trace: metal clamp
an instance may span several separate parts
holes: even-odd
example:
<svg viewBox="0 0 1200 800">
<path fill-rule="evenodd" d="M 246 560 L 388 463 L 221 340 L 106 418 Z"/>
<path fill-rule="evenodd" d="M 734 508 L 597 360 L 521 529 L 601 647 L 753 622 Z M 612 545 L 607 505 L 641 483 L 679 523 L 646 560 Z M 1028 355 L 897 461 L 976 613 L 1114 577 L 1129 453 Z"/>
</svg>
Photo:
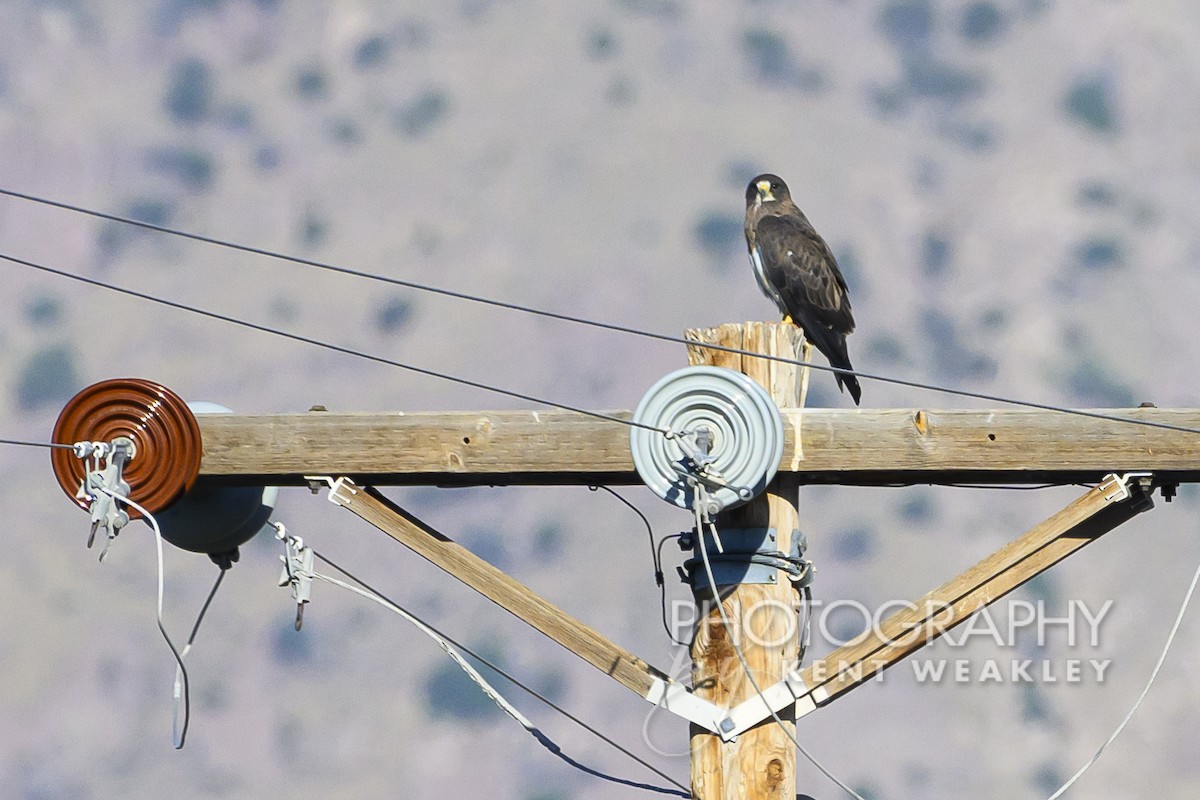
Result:
<svg viewBox="0 0 1200 800">
<path fill-rule="evenodd" d="M 296 631 L 301 631 L 305 606 L 311 601 L 315 557 L 312 548 L 305 545 L 301 538 L 289 535 L 283 523 L 271 523 L 277 530 L 276 538 L 284 543 L 285 553 L 280 558 L 284 565 L 279 581 L 279 587 L 291 586 L 292 596 L 297 606 L 294 626 Z"/>
<path fill-rule="evenodd" d="M 1108 502 L 1120 502 L 1130 499 L 1133 495 L 1131 488 L 1131 483 L 1136 480 L 1141 484 L 1147 484 L 1154 473 L 1147 471 L 1137 471 L 1120 474 L 1112 473 L 1106 476 L 1104 480 L 1097 488 L 1104 493 L 1104 499 Z"/>
<path fill-rule="evenodd" d="M 330 488 L 330 493 L 327 499 L 333 504 L 344 507 L 349 505 L 353 496 L 358 493 L 358 489 L 346 476 L 335 479 L 331 476 L 303 476 L 312 489 L 313 493 L 317 492 L 319 483 L 324 483 Z M 349 493 L 346 495 L 340 494 L 343 492 Z"/>
<path fill-rule="evenodd" d="M 813 575 L 812 563 L 803 557 L 806 548 L 805 537 L 799 529 L 793 529 L 789 553 L 779 550 L 776 528 L 759 527 L 755 528 L 727 528 L 720 530 L 720 540 L 713 538 L 714 531 L 704 533 L 706 548 L 710 553 L 714 578 L 719 586 L 741 584 L 772 584 L 779 582 L 782 571 L 798 590 L 811 584 Z M 700 590 L 708 587 L 707 576 L 697 556 L 685 561 L 681 572 L 685 582 Z M 694 533 L 686 532 L 681 539 L 681 547 L 686 550 L 695 548 Z"/>
<path fill-rule="evenodd" d="M 124 469 L 136 452 L 136 447 L 132 439 L 121 435 L 108 443 L 100 442 L 80 442 L 75 444 L 73 450 L 78 459 L 91 459 L 90 467 L 80 485 L 75 497 L 87 501 L 91 520 L 91 526 L 87 542 L 88 549 L 93 546 L 97 531 L 102 527 L 106 530 L 107 540 L 99 556 L 100 561 L 104 561 L 110 546 L 121 530 L 129 521 L 129 516 L 122 506 L 120 498 L 127 497 L 130 491 L 129 485 L 124 479 Z"/>
</svg>

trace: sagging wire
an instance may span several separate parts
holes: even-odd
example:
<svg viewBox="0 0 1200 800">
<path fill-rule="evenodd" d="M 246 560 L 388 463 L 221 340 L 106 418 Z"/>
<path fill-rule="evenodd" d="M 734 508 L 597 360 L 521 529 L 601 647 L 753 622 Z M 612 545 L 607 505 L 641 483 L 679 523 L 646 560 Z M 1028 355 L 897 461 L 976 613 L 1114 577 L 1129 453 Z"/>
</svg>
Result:
<svg viewBox="0 0 1200 800">
<path fill-rule="evenodd" d="M 560 747 L 497 691 L 459 652 L 444 639 L 411 615 L 383 599 L 344 581 L 313 571 L 311 578 L 345 589 L 385 607 L 408 621 L 432 639 L 479 688 L 493 702 L 520 725 L 544 747 L 570 765 L 592 776 L 617 784 L 652 792 L 690 798 L 688 794 L 611 775 L 578 762 L 562 751 Z"/>
<path fill-rule="evenodd" d="M 172 737 L 177 744 L 177 749 L 183 747 L 183 736 L 181 732 L 185 733 L 190 712 L 189 703 L 186 698 L 186 688 L 187 676 L 183 669 L 182 663 L 190 651 L 209 608 L 219 589 L 228 570 L 228 567 L 218 567 L 218 574 L 197 616 L 185 645 L 179 654 L 179 661 L 177 665 L 173 691 Z M 180 712 L 182 707 L 183 712 L 182 719 Z"/>
<path fill-rule="evenodd" d="M 945 487 L 987 490 L 997 490 L 1036 491 L 1067 486 L 1086 486 L 1086 484 L 1079 482 L 1065 484 L 1061 483 L 1047 483 L 1030 485 L 1016 484 L 959 483 L 938 484 Z M 918 484 L 907 484 L 907 486 L 913 486 Z"/>
<path fill-rule="evenodd" d="M 675 636 L 669 624 L 666 598 L 665 577 L 662 565 L 662 548 L 666 541 L 679 538 L 681 534 L 673 534 L 665 536 L 656 543 L 652 526 L 646 516 L 637 506 L 608 486 L 600 485 L 589 485 L 588 489 L 593 492 L 604 490 L 621 502 L 635 513 L 641 520 L 645 526 L 649 539 L 655 582 L 660 591 L 660 600 L 661 616 L 663 628 L 671 642 L 678 646 L 689 647 L 688 643 L 678 640 Z"/>
<path fill-rule="evenodd" d="M 800 636 L 798 644 L 797 667 L 802 666 L 811 641 L 812 609 L 812 590 L 810 584 L 801 588 L 801 606 L 803 613 L 803 619 L 799 626 Z"/>
<path fill-rule="evenodd" d="M 706 523 L 700 502 L 694 502 L 693 507 L 696 524 L 698 546 L 713 600 L 726 631 L 731 645 L 739 660 L 747 678 L 780 729 L 791 741 L 802 755 L 816 768 L 830 780 L 857 800 L 866 800 L 837 777 L 807 750 L 768 702 L 753 672 L 738 640 L 736 633 L 724 608 L 715 579 L 705 540 L 704 532 L 706 525 L 711 530 L 714 542 L 720 542 L 719 532 L 713 522 Z"/>
<path fill-rule="evenodd" d="M 686 346 L 701 346 L 705 349 L 782 363 L 932 392 L 1121 423 L 1200 434 L 1200 429 L 1179 425 L 1040 403 L 838 367 L 712 343 L 699 343 L 685 338 L 533 307 L 340 266 L 211 237 L 12 190 L 0 188 L 0 195 L 191 240 L 197 242 L 331 272 L 384 283 L 456 299 L 605 330 Z"/>
<path fill-rule="evenodd" d="M 1200 579 L 1200 565 L 1198 565 L 1190 583 L 1179 610 L 1159 656 L 1144 687 L 1131 708 L 1113 732 L 1097 750 L 1048 800 L 1056 800 L 1068 789 L 1093 765 L 1097 762 L 1107 747 L 1112 744 L 1125 728 L 1146 697 L 1157 677 L 1169 652 Z"/>
<path fill-rule="evenodd" d="M 94 487 L 111 497 L 115 501 L 127 505 L 139 512 L 151 527 L 155 536 L 157 569 L 156 618 L 158 629 L 169 648 L 177 664 L 177 675 L 180 679 L 183 706 L 182 723 L 179 727 L 173 726 L 174 749 L 182 749 L 185 743 L 190 719 L 190 697 L 188 676 L 181 654 L 168 633 L 164 624 L 163 608 L 164 604 L 164 572 L 163 537 L 158 523 L 153 514 L 135 501 L 104 486 Z M 193 631 L 193 636 L 198 626 Z"/>
<path fill-rule="evenodd" d="M 293 580 L 299 579 L 318 580 L 344 589 L 384 607 L 407 621 L 435 642 L 501 710 L 517 722 L 546 749 L 569 765 L 597 778 L 629 787 L 672 796 L 691 797 L 686 788 L 640 759 L 637 760 L 683 790 L 678 791 L 613 776 L 583 764 L 563 752 L 560 747 L 499 693 L 459 652 L 460 646 L 413 614 L 384 596 L 374 591 L 310 547 L 305 547 L 300 539 L 289 535 L 281 523 L 272 523 L 287 550 L 284 556 L 286 575 Z M 302 560 L 291 548 L 307 549 L 317 559 L 332 566 L 360 584 L 363 588 L 316 571 L 301 567 Z M 477 660 L 495 669 L 490 663 L 471 653 Z M 621 748 L 628 755 L 633 755 Z"/>
<path fill-rule="evenodd" d="M 670 438 L 676 436 L 676 432 L 632 420 L 567 404 L 410 364 L 326 341 L 238 318 L 81 275 L 0 253 L 0 259 L 15 264 L 172 308 L 318 347 L 342 354 L 402 369 L 418 374 L 504 396 L 522 400 L 661 434 Z"/>
<path fill-rule="evenodd" d="M 527 685 L 485 657 L 431 625 L 422 621 L 428 627 L 454 646 L 515 686 L 541 702 L 591 734 L 668 782 L 684 790 L 687 788 L 673 778 L 578 717 Z M 367 591 L 383 599 L 392 606 L 399 608 L 403 607 L 363 580 L 320 553 L 314 553 L 315 557 Z"/>
</svg>

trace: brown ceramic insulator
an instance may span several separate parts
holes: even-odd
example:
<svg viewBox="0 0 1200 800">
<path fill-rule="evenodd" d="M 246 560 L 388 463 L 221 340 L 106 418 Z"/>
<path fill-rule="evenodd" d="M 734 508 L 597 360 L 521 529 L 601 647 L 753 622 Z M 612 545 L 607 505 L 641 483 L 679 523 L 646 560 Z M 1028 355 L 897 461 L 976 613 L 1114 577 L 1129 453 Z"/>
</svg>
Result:
<svg viewBox="0 0 1200 800">
<path fill-rule="evenodd" d="M 193 486 L 199 474 L 202 452 L 201 434 L 195 416 L 180 397 L 162 385 L 145 379 L 128 378 L 103 381 L 83 389 L 65 405 L 55 425 L 52 441 L 71 444 L 82 441 L 110 442 L 120 436 L 128 436 L 135 444 L 135 454 L 124 470 L 124 478 L 130 488 L 130 498 L 153 513 L 167 508 Z M 54 449 L 51 454 L 53 472 L 65 493 L 81 507 L 87 508 L 87 501 L 76 497 L 90 460 L 78 459 L 71 450 Z M 132 519 L 141 515 L 130 506 L 127 511 Z"/>
</svg>

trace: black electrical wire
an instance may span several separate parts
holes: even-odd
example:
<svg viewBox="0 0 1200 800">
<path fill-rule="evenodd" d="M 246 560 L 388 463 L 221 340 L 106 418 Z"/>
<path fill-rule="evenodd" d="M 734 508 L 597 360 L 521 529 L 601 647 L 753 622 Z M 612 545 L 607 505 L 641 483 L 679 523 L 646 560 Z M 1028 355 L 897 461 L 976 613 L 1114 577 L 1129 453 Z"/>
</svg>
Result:
<svg viewBox="0 0 1200 800">
<path fill-rule="evenodd" d="M 1020 484 L 1002 484 L 957 482 L 943 483 L 913 482 L 897 482 L 873 485 L 879 488 L 945 487 L 988 490 L 995 489 L 1025 491 L 1034 491 L 1067 486 L 1090 486 L 1081 482 L 1064 483 Z"/>
<path fill-rule="evenodd" d="M 420 367 L 325 341 L 260 324 L 102 281 L 0 253 L 0 259 L 22 266 L 177 309 L 348 355 L 477 389 L 589 416 L 600 419 L 667 435 L 672 432 L 654 426 L 578 407 Z"/>
<path fill-rule="evenodd" d="M 355 575 L 315 550 L 312 555 L 364 589 L 416 619 L 454 647 L 470 656 L 515 686 L 570 720 L 618 751 L 683 791 L 679 796 L 691 797 L 687 787 L 609 737 L 522 682 L 489 660 L 438 629 Z M 642 787 L 663 793 L 674 793 L 673 791 L 654 787 Z M 567 763 L 578 764 L 562 754 Z M 596 774 L 589 768 L 584 769 L 591 774 Z"/>
<path fill-rule="evenodd" d="M 51 443 L 34 441 L 0 438 L 0 445 L 8 445 L 34 447 L 53 449 L 61 449 L 74 450 L 73 444 L 55 443 Z"/>
<path fill-rule="evenodd" d="M 8 189 L 0 188 L 0 196 L 6 196 L 117 223 L 129 225 L 202 243 L 318 269 L 523 313 L 676 344 L 681 344 L 773 361 L 927 391 L 1114 422 L 1199 434 L 1200 428 L 1196 428 L 1029 401 L 837 367 L 715 344 L 700 343 L 684 338 L 537 308 L 363 271 L 189 232 Z"/>
<path fill-rule="evenodd" d="M 194 642 L 200 627 L 211 604 L 217 593 L 228 570 L 227 568 L 220 568 L 218 575 L 196 619 L 185 646 L 190 647 Z"/>
<path fill-rule="evenodd" d="M 671 641 L 678 646 L 689 647 L 689 643 L 676 639 L 667 619 L 666 596 L 666 592 L 664 583 L 661 577 L 663 573 L 662 568 L 662 549 L 666 542 L 671 539 L 679 539 L 682 534 L 671 534 L 661 538 L 658 543 L 656 548 L 656 552 L 658 567 L 656 574 L 659 577 L 658 582 L 660 589 L 660 593 L 663 627 Z"/>
<path fill-rule="evenodd" d="M 677 645 L 686 647 L 689 645 L 675 638 L 668 621 L 666 599 L 665 578 L 662 566 L 662 559 L 661 552 L 663 543 L 670 538 L 677 538 L 680 534 L 675 534 L 665 537 L 656 544 L 652 527 L 648 519 L 640 509 L 627 499 L 609 487 L 602 485 L 591 485 L 587 488 L 593 492 L 602 489 L 620 501 L 635 513 L 641 520 L 645 526 L 649 539 L 655 581 L 660 590 L 660 603 L 663 628 L 671 641 Z"/>
<path fill-rule="evenodd" d="M 182 652 L 178 651 L 167 633 L 160 617 L 158 621 L 158 628 L 174 655 L 180 675 L 182 702 L 182 724 L 177 734 L 175 748 L 182 749 L 185 745 L 190 722 L 191 711 L 190 700 L 190 679 L 184 662 L 184 658 L 194 642 L 205 616 L 223 581 L 226 571 L 222 567 L 198 614 Z"/>
<path fill-rule="evenodd" d="M 183 707 L 182 724 L 176 733 L 174 747 L 178 750 L 182 749 L 185 745 L 190 722 L 190 682 L 189 675 L 183 661 L 183 657 L 172 641 L 160 617 L 157 622 L 158 630 L 171 651 L 179 671 L 181 683 Z"/>
<path fill-rule="evenodd" d="M 1047 483 L 1031 485 L 1005 484 L 961 483 L 948 483 L 943 485 L 948 487 L 959 488 L 991 490 L 996 489 L 1026 491 L 1035 491 L 1072 485 L 1077 486 L 1083 486 L 1086 484 L 1078 483 L 1069 484 L 1053 483 Z"/>
</svg>

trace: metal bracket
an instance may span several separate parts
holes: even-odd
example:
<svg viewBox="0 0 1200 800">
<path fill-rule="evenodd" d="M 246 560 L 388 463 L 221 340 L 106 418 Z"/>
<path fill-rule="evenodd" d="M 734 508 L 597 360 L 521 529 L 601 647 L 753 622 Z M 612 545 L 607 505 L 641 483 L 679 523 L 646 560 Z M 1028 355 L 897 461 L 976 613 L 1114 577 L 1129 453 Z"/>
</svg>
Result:
<svg viewBox="0 0 1200 800">
<path fill-rule="evenodd" d="M 671 465 L 675 472 L 686 482 L 692 485 L 701 484 L 711 492 L 721 490 L 733 491 L 742 503 L 753 499 L 754 493 L 750 488 L 733 486 L 713 464 L 711 456 L 698 450 L 695 454 L 685 456 Z M 704 506 L 705 511 L 710 514 L 717 514 L 724 506 L 718 501 L 714 500 Z"/>
<path fill-rule="evenodd" d="M 693 694 L 692 690 L 676 682 L 657 681 L 646 697 L 648 701 L 715 734 L 725 742 L 732 742 L 739 736 L 762 721 L 794 704 L 796 718 L 815 710 L 817 705 L 798 672 L 792 672 L 783 679 L 759 694 L 755 694 L 731 709 L 722 708 Z"/>
<path fill-rule="evenodd" d="M 725 741 L 732 741 L 734 735 L 728 735 L 722 732 L 719 721 L 727 714 L 727 710 L 697 696 L 687 687 L 675 681 L 656 679 L 645 698 L 649 702 L 705 729 L 719 736 Z"/>
<path fill-rule="evenodd" d="M 724 528 L 719 531 L 720 542 L 708 532 L 704 533 L 706 546 L 712 561 L 713 576 L 718 585 L 755 584 L 773 584 L 779 581 L 781 571 L 799 588 L 811 583 L 812 571 L 811 564 L 802 558 L 806 545 L 804 535 L 797 528 L 792 531 L 790 552 L 786 555 L 778 548 L 778 535 L 775 528 L 757 527 L 753 528 Z M 686 579 L 696 590 L 707 589 L 709 580 L 703 569 L 697 569 L 699 559 L 691 558 L 684 565 Z"/>
<path fill-rule="evenodd" d="M 755 694 L 733 708 L 728 713 L 719 723 L 719 735 L 727 742 L 776 713 L 777 714 L 795 703 L 795 718 L 799 718 L 816 709 L 817 705 L 808 688 L 798 672 L 791 672 L 783 679 L 759 694 Z"/>
<path fill-rule="evenodd" d="M 1104 493 L 1104 499 L 1109 502 L 1119 502 L 1132 498 L 1131 482 L 1137 480 L 1142 485 L 1149 483 L 1149 479 L 1153 477 L 1153 473 L 1148 471 L 1140 471 L 1138 472 L 1130 472 L 1119 475 L 1115 473 L 1108 474 L 1104 480 L 1097 488 Z"/>
<path fill-rule="evenodd" d="M 335 479 L 331 476 L 302 476 L 314 489 L 315 494 L 317 484 L 324 483 L 329 487 L 330 491 L 327 499 L 332 503 L 340 507 L 345 507 L 349 505 L 349 500 L 358 492 L 358 488 L 349 478 L 341 477 Z"/>
</svg>

